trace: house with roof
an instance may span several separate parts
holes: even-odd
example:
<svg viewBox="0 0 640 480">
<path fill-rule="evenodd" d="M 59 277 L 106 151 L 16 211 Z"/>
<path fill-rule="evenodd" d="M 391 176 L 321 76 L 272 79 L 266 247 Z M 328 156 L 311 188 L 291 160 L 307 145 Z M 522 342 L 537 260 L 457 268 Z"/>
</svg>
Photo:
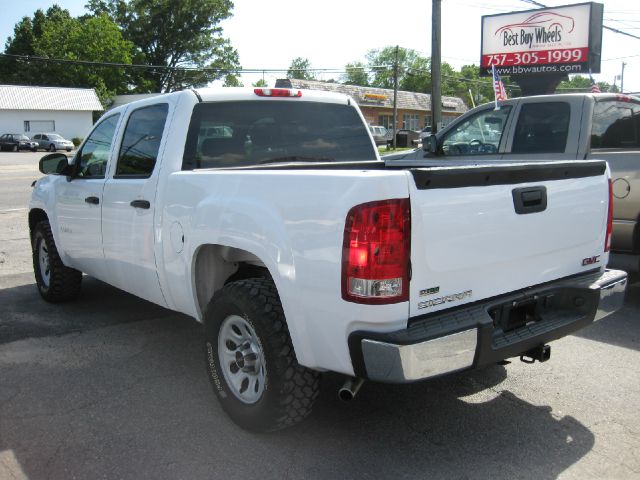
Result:
<svg viewBox="0 0 640 480">
<path fill-rule="evenodd" d="M 68 139 L 78 137 L 83 138 L 88 134 L 93 124 L 93 112 L 104 110 L 99 100 L 94 89 L 28 86 L 0 85 L 0 134 L 9 133 L 23 133 L 30 137 L 39 132 L 55 132 Z"/>
<path fill-rule="evenodd" d="M 359 106 L 367 122 L 371 125 L 380 125 L 391 130 L 393 122 L 393 90 L 380 88 L 359 86 L 328 82 L 292 79 L 280 79 L 276 81 L 275 87 L 320 90 L 341 93 L 351 96 Z M 403 91 L 397 91 L 397 129 L 421 130 L 426 127 L 430 127 L 432 122 L 431 94 Z M 442 124 L 446 125 L 468 110 L 462 99 L 456 97 L 442 96 Z"/>
</svg>

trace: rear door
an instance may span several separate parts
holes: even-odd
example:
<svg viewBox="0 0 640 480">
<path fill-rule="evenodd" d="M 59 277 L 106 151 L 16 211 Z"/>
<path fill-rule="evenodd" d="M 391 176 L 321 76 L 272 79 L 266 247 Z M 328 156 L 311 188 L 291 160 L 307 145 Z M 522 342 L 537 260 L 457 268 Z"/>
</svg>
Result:
<svg viewBox="0 0 640 480">
<path fill-rule="evenodd" d="M 576 158 L 578 148 L 579 134 L 581 127 L 584 96 L 569 97 L 565 96 L 558 100 L 547 96 L 538 98 L 530 98 L 519 101 L 514 113 L 514 125 L 506 142 L 505 157 L 518 161 L 535 160 L 543 161 L 560 159 L 571 160 Z"/>
<path fill-rule="evenodd" d="M 412 275 L 410 295 L 410 313 L 414 316 L 488 298 L 586 271 L 604 265 L 605 260 L 583 264 L 583 260 L 603 256 L 609 192 L 605 161 L 572 163 L 560 162 L 499 166 L 416 169 L 412 171 L 414 182 L 410 182 L 412 225 Z"/>
<path fill-rule="evenodd" d="M 159 169 L 158 159 L 163 145 L 163 134 L 170 109 L 169 102 L 151 104 L 128 111 L 128 116 L 124 121 L 125 126 L 112 174 L 105 184 L 102 223 L 103 245 L 110 281 L 116 286 L 140 297 L 161 305 L 165 305 L 158 278 L 155 258 L 154 217 L 156 206 L 156 189 L 158 181 Z"/>
</svg>

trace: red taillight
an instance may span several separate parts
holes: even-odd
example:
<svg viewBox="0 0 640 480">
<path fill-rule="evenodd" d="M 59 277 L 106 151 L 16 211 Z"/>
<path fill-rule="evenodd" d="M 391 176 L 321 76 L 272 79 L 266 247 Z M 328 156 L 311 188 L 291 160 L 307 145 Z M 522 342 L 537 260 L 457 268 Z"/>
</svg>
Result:
<svg viewBox="0 0 640 480">
<path fill-rule="evenodd" d="M 271 89 L 267 88 L 254 88 L 254 93 L 259 96 L 266 97 L 301 97 L 303 93 L 299 90 L 295 90 L 280 88 L 275 88 Z"/>
<path fill-rule="evenodd" d="M 342 264 L 342 298 L 348 301 L 367 304 L 388 304 L 407 301 L 409 297 L 410 239 L 411 233 L 410 204 L 409 199 L 393 199 L 362 204 L 352 208 L 347 215 L 344 233 Z"/>
<path fill-rule="evenodd" d="M 605 246 L 604 251 L 609 253 L 611 246 L 612 233 L 613 217 L 613 199 L 612 182 L 610 178 L 608 182 L 609 188 L 608 206 L 607 223 L 605 242 Z"/>
</svg>

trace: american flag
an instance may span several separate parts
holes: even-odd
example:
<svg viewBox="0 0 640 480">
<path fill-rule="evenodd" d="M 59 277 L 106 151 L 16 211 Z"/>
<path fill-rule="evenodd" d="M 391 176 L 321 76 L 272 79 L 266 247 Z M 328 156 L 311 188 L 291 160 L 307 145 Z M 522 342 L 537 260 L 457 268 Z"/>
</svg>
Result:
<svg viewBox="0 0 640 480">
<path fill-rule="evenodd" d="M 590 91 L 592 92 L 590 93 L 601 93 L 601 91 L 599 87 L 592 76 L 591 67 L 589 70 L 589 76 L 591 87 Z"/>
<path fill-rule="evenodd" d="M 493 86 L 495 97 L 496 107 L 498 101 L 508 100 L 507 94 L 502 80 L 495 68 L 495 66 L 492 66 Z"/>
</svg>

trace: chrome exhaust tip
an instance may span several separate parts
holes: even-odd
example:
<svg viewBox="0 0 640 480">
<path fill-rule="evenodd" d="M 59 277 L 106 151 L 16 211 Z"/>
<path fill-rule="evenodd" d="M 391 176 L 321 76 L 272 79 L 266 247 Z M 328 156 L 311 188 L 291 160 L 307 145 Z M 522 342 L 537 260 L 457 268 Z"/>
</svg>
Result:
<svg viewBox="0 0 640 480">
<path fill-rule="evenodd" d="M 363 378 L 355 378 L 351 377 L 346 380 L 344 384 L 339 390 L 338 395 L 341 400 L 345 402 L 348 402 L 354 399 L 364 382 Z"/>
</svg>

